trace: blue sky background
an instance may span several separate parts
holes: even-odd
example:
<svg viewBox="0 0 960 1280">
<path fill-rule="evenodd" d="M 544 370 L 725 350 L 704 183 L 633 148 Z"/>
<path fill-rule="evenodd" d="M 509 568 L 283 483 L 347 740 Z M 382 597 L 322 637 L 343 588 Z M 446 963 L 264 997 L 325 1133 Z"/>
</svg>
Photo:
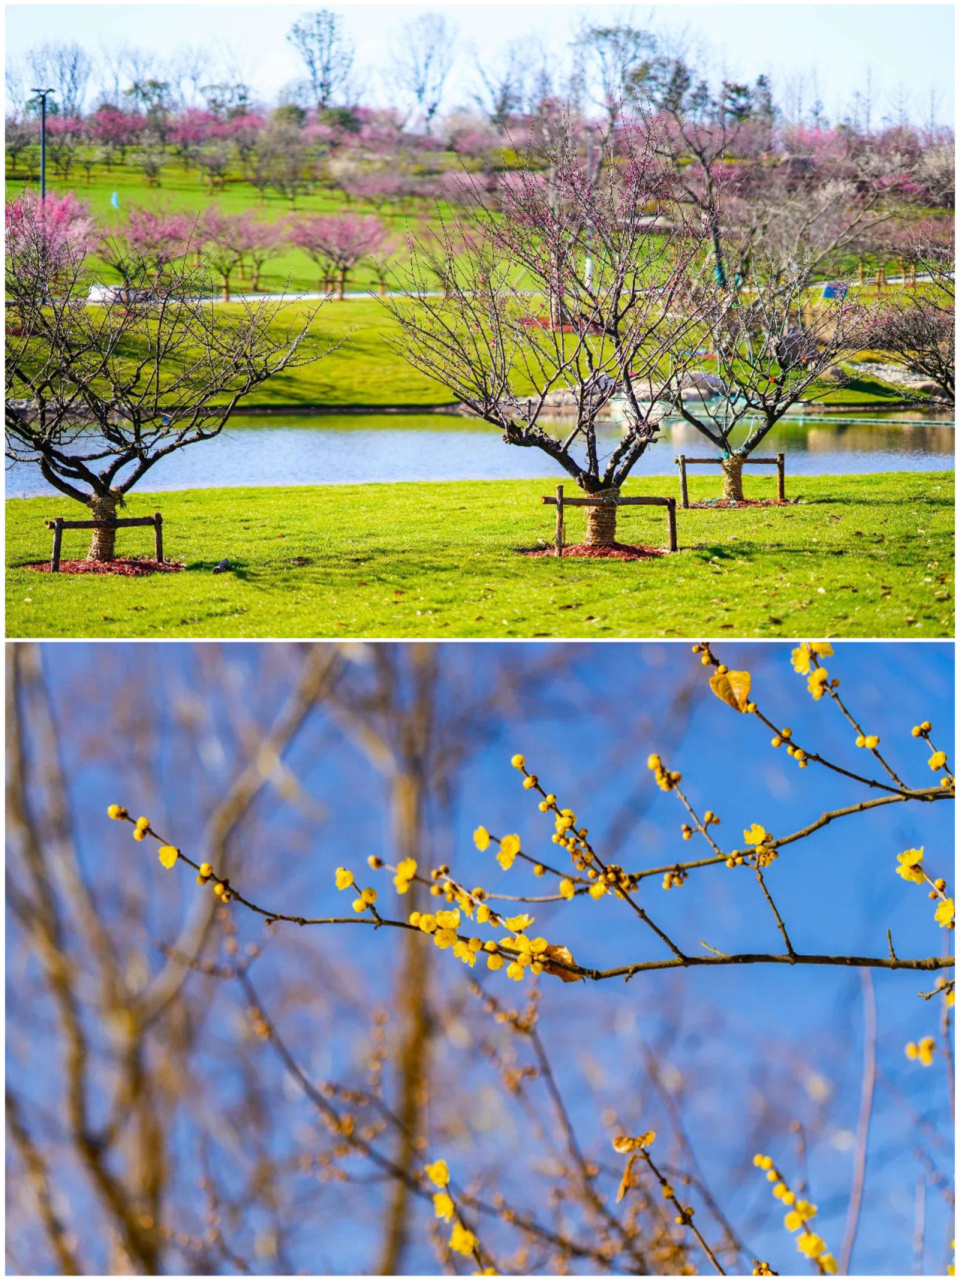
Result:
<svg viewBox="0 0 960 1280">
<path fill-rule="evenodd" d="M 369 101 L 388 102 L 379 73 L 389 62 L 390 32 L 423 12 L 441 12 L 458 26 L 462 49 L 450 80 L 447 109 L 469 100 L 475 57 L 494 62 L 508 41 L 535 37 L 557 61 L 564 61 L 581 18 L 600 23 L 627 19 L 706 51 L 716 74 L 749 79 L 772 73 L 783 96 L 794 98 L 801 79 L 807 106 L 819 95 L 832 119 L 846 112 L 855 90 L 865 92 L 871 74 L 874 123 L 895 112 L 901 99 L 915 120 L 928 118 L 933 94 L 938 121 L 954 123 L 954 10 L 952 5 L 854 4 L 731 4 L 631 6 L 494 2 L 485 5 L 331 4 L 358 45 L 357 67 Z M 171 5 L 10 4 L 5 7 L 7 65 L 21 60 L 29 48 L 52 38 L 78 41 L 105 60 L 122 45 L 138 45 L 166 58 L 182 45 L 208 46 L 215 61 L 227 47 L 258 91 L 269 98 L 302 74 L 295 54 L 284 38 L 291 24 L 310 7 L 242 3 Z"/>
<path fill-rule="evenodd" d="M 550 825 L 508 764 L 519 749 L 547 787 L 578 812 L 604 856 L 632 869 L 693 855 L 698 847 L 679 838 L 685 814 L 675 797 L 656 790 L 645 761 L 657 749 L 681 771 L 692 804 L 721 814 L 720 842 L 730 848 L 753 821 L 780 835 L 804 825 L 824 810 L 864 798 L 865 788 L 813 767 L 801 772 L 752 717 L 740 717 L 713 697 L 689 644 L 564 645 L 445 645 L 440 701 L 449 713 L 493 685 L 506 669 L 529 673 L 513 709 L 496 715 L 478 735 L 446 809 L 432 814 L 433 854 L 467 882 L 514 894 L 544 890 L 518 863 L 508 874 L 471 845 L 474 826 L 521 834 L 525 849 L 555 857 Z M 542 1029 L 588 1153 L 611 1158 L 602 1116 L 612 1105 L 626 1127 L 663 1123 L 639 1067 L 650 1048 L 676 1092 L 695 1151 L 710 1185 L 752 1249 L 785 1275 L 799 1259 L 766 1184 L 750 1164 L 759 1134 L 784 1172 L 796 1172 L 790 1119 L 808 1126 L 813 1199 L 820 1205 L 819 1232 L 839 1251 L 849 1191 L 860 1088 L 862 1005 L 860 975 L 840 969 L 755 967 L 646 975 L 589 988 L 544 980 Z M 170 940 L 197 890 L 191 874 L 164 874 L 104 812 L 110 801 L 124 802 L 199 860 L 204 820 L 237 765 L 229 747 L 233 700 L 256 723 L 271 723 L 296 650 L 277 645 L 59 645 L 45 646 L 45 664 L 61 721 L 76 835 L 89 878 L 107 903 L 117 874 L 145 876 L 151 895 L 141 927 L 150 965 L 158 940 Z M 896 853 L 923 844 L 931 871 L 951 876 L 953 811 L 945 804 L 900 807 L 841 821 L 780 855 L 767 880 L 799 951 L 885 955 L 888 927 L 902 956 L 938 955 L 946 940 L 924 891 L 896 877 Z M 925 1160 L 949 1178 L 951 1129 L 943 1060 L 926 1070 L 904 1057 L 904 1042 L 937 1032 L 938 1002 L 917 999 L 934 981 L 923 975 L 876 971 L 880 1071 L 854 1274 L 912 1273 L 914 1194 Z M 247 896 L 274 908 L 323 914 L 347 905 L 332 885 L 336 865 L 362 869 L 367 853 L 390 853 L 383 781 L 322 711 L 310 719 L 286 759 L 322 818 L 267 792 L 241 882 Z M 291 982 L 320 982 L 327 1003 L 307 1015 L 294 1004 L 282 1027 L 316 1078 L 355 1068 L 358 999 L 390 1005 L 398 934 L 306 930 L 279 934 L 253 972 L 259 991 L 278 992 Z M 909 735 L 912 724 L 929 717 L 938 743 L 953 743 L 953 652 L 951 644 L 840 644 L 828 664 L 851 707 L 912 785 L 931 784 L 925 749 Z M 749 872 L 705 868 L 669 894 L 647 879 L 640 896 L 656 921 L 692 954 L 704 940 L 720 950 L 781 950 L 774 923 Z M 492 1093 L 469 1012 L 440 1038 L 439 1059 L 474 1099 L 460 1130 L 449 1129 L 445 1154 L 456 1176 L 510 1162 L 520 1171 L 530 1151 L 523 1120 Z M 789 663 L 789 645 L 717 645 L 719 657 L 754 674 L 754 697 L 771 718 L 851 769 L 868 763 L 833 707 L 813 701 Z M 537 908 L 537 932 L 568 945 L 579 962 L 600 967 L 660 956 L 663 948 L 615 901 Z M 292 1262 L 309 1270 L 370 1270 L 381 1194 L 371 1188 L 342 1202 L 339 1226 L 301 1232 Z M 35 1041 L 11 1054 L 8 1002 L 8 1077 L 46 1107 L 57 1107 L 56 1084 L 36 1060 L 50 1049 Z M 929 1185 L 924 1273 L 941 1275 L 951 1231 L 946 1205 Z M 312 1109 L 286 1090 L 289 1127 L 276 1142 L 295 1146 L 312 1124 Z M 210 1035 L 229 1042 L 236 989 L 221 987 Z M 438 952 L 438 978 L 454 997 L 466 971 Z M 414 1265 L 435 1272 L 423 1220 L 415 1232 Z M 403 909 L 384 878 L 364 873 L 380 889 L 384 913 Z M 262 926 L 238 911 L 242 940 L 261 938 Z M 493 991 L 515 998 L 514 984 L 484 971 Z M 229 670 L 228 698 L 209 664 L 222 661 Z M 217 1105 L 227 1105 L 230 1074 L 217 1077 Z M 281 1087 L 279 1070 L 264 1050 L 264 1075 Z M 185 1136 L 180 1156 L 189 1168 L 192 1147 Z M 562 660 L 563 668 L 545 675 L 540 664 Z"/>
</svg>

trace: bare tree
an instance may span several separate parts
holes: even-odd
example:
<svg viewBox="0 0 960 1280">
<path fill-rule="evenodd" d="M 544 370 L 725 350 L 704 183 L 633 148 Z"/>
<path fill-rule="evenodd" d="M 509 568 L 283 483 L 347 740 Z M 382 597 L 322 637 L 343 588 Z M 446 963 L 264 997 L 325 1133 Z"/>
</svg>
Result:
<svg viewBox="0 0 960 1280">
<path fill-rule="evenodd" d="M 515 40 L 508 43 L 500 53 L 498 62 L 494 64 L 486 63 L 475 57 L 475 69 L 482 87 L 474 93 L 473 100 L 489 122 L 497 128 L 501 128 L 522 111 L 525 105 L 527 76 L 525 43 Z"/>
<path fill-rule="evenodd" d="M 445 86 L 456 57 L 457 32 L 455 26 L 437 13 L 424 13 L 403 25 L 390 41 L 391 61 L 388 78 L 404 98 L 413 103 L 415 118 L 427 134 L 431 133 L 434 120 L 442 102 Z"/>
<path fill-rule="evenodd" d="M 308 311 L 292 327 L 275 326 L 284 304 L 241 304 L 237 312 L 222 316 L 209 300 L 209 274 L 205 263 L 190 267 L 174 262 L 131 264 L 129 283 L 115 299 L 91 306 L 84 295 L 91 276 L 86 261 L 91 235 L 82 224 L 62 229 L 53 223 L 49 197 L 45 208 L 22 197 L 7 225 L 7 305 L 17 324 L 8 340 L 6 380 L 7 457 L 35 463 L 52 487 L 89 507 L 95 519 L 113 520 L 127 493 L 162 459 L 187 446 L 217 436 L 242 398 L 275 374 L 316 360 L 320 353 L 309 335 L 317 310 Z M 89 559 L 113 559 L 115 528 L 94 529 Z"/>
<path fill-rule="evenodd" d="M 906 254 L 918 276 L 916 283 L 904 287 L 888 297 L 870 335 L 870 345 L 887 350 L 905 361 L 909 369 L 928 378 L 951 404 L 955 402 L 955 254 L 952 245 L 929 238 L 916 237 Z"/>
<path fill-rule="evenodd" d="M 652 33 L 623 22 L 606 25 L 594 25 L 585 20 L 581 23 L 574 45 L 579 74 L 584 81 L 584 89 L 606 113 L 608 134 L 615 128 L 625 109 L 635 98 L 637 86 L 646 81 L 658 44 Z"/>
<path fill-rule="evenodd" d="M 730 293 L 718 286 L 711 290 L 711 299 L 698 340 L 712 346 L 716 372 L 692 374 L 682 368 L 674 370 L 664 386 L 663 397 L 721 452 L 724 499 L 743 501 L 742 466 L 780 419 L 799 399 L 810 399 L 831 389 L 821 379 L 842 353 L 862 345 L 869 330 L 869 311 L 863 304 L 844 297 L 831 302 L 812 302 L 805 266 L 790 270 L 775 258 L 768 264 L 757 258 L 749 285 Z"/>
<path fill-rule="evenodd" d="M 323 111 L 333 106 L 348 88 L 354 60 L 354 48 L 352 42 L 344 32 L 342 18 L 328 10 L 319 10 L 294 23 L 287 37 L 305 64 L 317 110 Z"/>
<path fill-rule="evenodd" d="M 57 108 L 60 114 L 67 116 L 79 116 L 83 111 L 93 68 L 91 59 L 82 46 L 74 42 L 51 41 L 30 50 L 27 57 L 36 85 L 56 87 L 57 93 Z"/>
<path fill-rule="evenodd" d="M 468 224 L 443 224 L 434 244 L 420 240 L 412 246 L 413 301 L 395 298 L 383 300 L 404 333 L 398 348 L 410 363 L 450 389 L 473 412 L 502 431 L 506 444 L 544 451 L 589 494 L 607 496 L 604 506 L 588 509 L 587 543 L 606 546 L 616 541 L 616 505 L 620 488 L 660 428 L 653 387 L 660 388 L 670 352 L 678 350 L 701 317 L 694 286 L 702 258 L 700 233 L 683 227 L 658 225 L 656 214 L 672 203 L 669 179 L 649 146 L 621 145 L 605 167 L 586 163 L 570 136 L 560 134 L 501 194 L 501 213 L 479 210 Z M 616 391 L 622 396 L 625 419 L 622 438 L 607 458 L 600 459 L 597 430 L 599 416 Z M 562 440 L 540 426 L 558 392 L 570 400 L 576 423 Z M 442 300 L 432 295 L 436 280 L 441 283 Z"/>
</svg>

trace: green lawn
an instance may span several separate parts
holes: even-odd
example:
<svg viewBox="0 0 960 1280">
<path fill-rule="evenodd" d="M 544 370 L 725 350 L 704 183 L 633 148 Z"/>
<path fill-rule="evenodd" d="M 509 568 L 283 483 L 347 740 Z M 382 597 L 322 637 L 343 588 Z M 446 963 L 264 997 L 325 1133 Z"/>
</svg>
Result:
<svg viewBox="0 0 960 1280">
<path fill-rule="evenodd" d="M 553 511 L 537 502 L 554 480 L 210 490 L 132 496 L 127 514 L 164 511 L 166 554 L 187 563 L 186 572 L 140 579 L 40 575 L 17 566 L 49 556 L 50 538 L 42 519 L 69 512 L 72 504 L 58 497 L 7 502 L 7 632 L 8 636 L 193 637 L 663 637 L 700 635 L 773 636 L 925 637 L 953 635 L 953 472 L 805 477 L 794 484 L 803 501 L 789 508 L 678 512 L 681 552 L 652 562 L 522 558 L 516 548 L 552 538 Z M 642 508 L 621 517 L 620 538 L 661 546 L 666 537 L 663 513 Z M 136 529 L 119 534 L 120 554 L 148 554 L 152 531 Z M 631 482 L 627 492 L 677 494 L 676 480 L 659 478 Z M 719 479 L 693 478 L 693 498 L 717 495 Z M 67 533 L 64 557 L 84 554 L 84 532 Z M 773 495 L 773 479 L 750 476 L 750 489 L 759 496 Z M 576 540 L 583 516 L 568 516 L 568 541 Z M 232 572 L 215 576 L 211 569 L 224 556 L 232 562 Z"/>
</svg>

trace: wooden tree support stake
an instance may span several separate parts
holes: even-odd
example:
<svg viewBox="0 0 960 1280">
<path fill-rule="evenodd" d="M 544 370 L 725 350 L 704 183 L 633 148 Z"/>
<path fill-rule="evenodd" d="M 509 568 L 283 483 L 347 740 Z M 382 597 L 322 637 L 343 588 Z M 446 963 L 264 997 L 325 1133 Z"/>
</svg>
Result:
<svg viewBox="0 0 960 1280">
<path fill-rule="evenodd" d="M 51 560 L 51 572 L 58 573 L 60 568 L 63 529 L 95 529 L 108 528 L 153 527 L 155 532 L 155 550 L 157 563 L 163 563 L 162 516 L 158 511 L 153 516 L 105 520 L 68 520 L 61 517 L 45 521 L 45 527 L 53 531 L 53 546 Z"/>
<path fill-rule="evenodd" d="M 681 505 L 683 509 L 689 509 L 689 501 L 687 479 L 687 467 L 691 465 L 722 465 L 722 458 L 689 457 L 681 453 L 674 460 L 675 465 L 679 465 L 680 473 Z M 785 454 L 781 452 L 773 456 L 743 458 L 743 465 L 775 465 L 777 469 L 777 496 L 780 501 L 786 501 L 785 486 Z"/>
<path fill-rule="evenodd" d="M 618 508 L 626 506 L 661 506 L 667 509 L 669 552 L 676 552 L 678 548 L 676 513 L 676 498 L 645 496 L 643 497 L 620 497 L 615 504 Z M 541 503 L 545 505 L 555 505 L 557 509 L 557 545 L 556 555 L 562 555 L 562 540 L 563 534 L 562 513 L 564 508 L 569 506 L 580 507 L 608 506 L 608 500 L 601 498 L 564 498 L 562 485 L 557 487 L 556 496 L 541 496 Z"/>
</svg>

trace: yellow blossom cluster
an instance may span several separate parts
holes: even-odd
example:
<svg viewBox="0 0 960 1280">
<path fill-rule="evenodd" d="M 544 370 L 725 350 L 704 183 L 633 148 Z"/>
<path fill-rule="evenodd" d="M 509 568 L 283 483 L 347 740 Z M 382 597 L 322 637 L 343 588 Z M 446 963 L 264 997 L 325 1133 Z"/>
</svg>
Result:
<svg viewBox="0 0 960 1280">
<path fill-rule="evenodd" d="M 906 850 L 897 856 L 898 865 L 896 869 L 898 875 L 908 882 L 920 884 L 926 883 L 930 885 L 929 898 L 938 902 L 933 918 L 939 926 L 952 930 L 955 926 L 955 907 L 954 900 L 946 895 L 946 881 L 941 878 L 931 879 L 923 867 L 924 849 L 922 845 L 919 849 Z"/>
<path fill-rule="evenodd" d="M 813 1221 L 817 1213 L 817 1206 L 804 1199 L 799 1199 L 789 1186 L 769 1155 L 757 1154 L 753 1159 L 754 1166 L 764 1171 L 767 1179 L 772 1185 L 772 1194 L 789 1209 L 784 1218 L 784 1227 L 791 1232 L 801 1232 L 796 1238 L 798 1251 L 809 1259 L 817 1262 L 822 1274 L 837 1274 L 837 1264 L 832 1254 L 827 1251 L 825 1243 L 821 1237 L 810 1230 L 807 1224 Z M 753 1274 L 767 1274 L 762 1272 Z"/>
<path fill-rule="evenodd" d="M 666 770 L 659 755 L 654 753 L 649 756 L 647 762 L 648 769 L 654 772 L 656 781 L 661 790 L 669 791 L 675 788 L 683 778 L 680 772 Z"/>
<path fill-rule="evenodd" d="M 820 700 L 825 693 L 838 687 L 840 683 L 837 679 L 831 681 L 827 669 L 819 664 L 819 658 L 832 656 L 833 650 L 829 642 L 815 642 L 804 642 L 792 652 L 791 661 L 796 672 L 807 677 L 808 689 L 814 700 Z"/>
<path fill-rule="evenodd" d="M 406 893 L 417 872 L 417 863 L 414 858 L 410 857 L 403 860 L 397 865 L 394 878 L 394 883 L 398 893 Z"/>
<path fill-rule="evenodd" d="M 769 1262 L 754 1260 L 752 1273 L 752 1276 L 758 1276 L 769 1277 L 779 1274 L 771 1269 Z"/>
<path fill-rule="evenodd" d="M 816 668 L 819 657 L 830 657 L 834 652 L 830 643 L 825 641 L 815 641 L 811 642 L 804 642 L 791 653 L 791 661 L 795 671 L 799 674 L 809 676 L 812 669 Z"/>
<path fill-rule="evenodd" d="M 685 882 L 688 875 L 687 871 L 678 866 L 672 870 L 665 873 L 662 882 L 662 887 L 666 890 L 676 887 L 682 886 Z"/>
<path fill-rule="evenodd" d="M 918 1060 L 924 1067 L 932 1064 L 935 1051 L 935 1041 L 933 1037 L 928 1036 L 921 1039 L 918 1043 L 910 1042 L 905 1046 L 906 1057 L 911 1060 Z"/>
<path fill-rule="evenodd" d="M 808 767 L 807 752 L 793 744 L 791 740 L 793 732 L 790 727 L 784 727 L 771 740 L 771 745 L 776 748 L 786 744 L 787 755 L 796 760 L 799 767 L 804 768 Z"/>
<path fill-rule="evenodd" d="M 457 1211 L 455 1203 L 449 1191 L 450 1175 L 445 1161 L 439 1160 L 425 1166 L 424 1171 L 429 1180 L 440 1189 L 433 1197 L 436 1218 L 444 1222 L 453 1224 L 450 1238 L 448 1244 L 452 1251 L 468 1257 L 476 1253 L 478 1244 L 476 1235 L 464 1226 Z M 484 1274 L 493 1273 L 485 1271 Z"/>
<path fill-rule="evenodd" d="M 335 870 L 335 883 L 338 890 L 345 890 L 352 887 L 357 888 L 359 896 L 352 903 L 353 910 L 359 914 L 372 907 L 377 902 L 377 891 L 372 888 L 361 888 L 357 886 L 352 872 L 348 869 L 340 867 Z"/>
</svg>

